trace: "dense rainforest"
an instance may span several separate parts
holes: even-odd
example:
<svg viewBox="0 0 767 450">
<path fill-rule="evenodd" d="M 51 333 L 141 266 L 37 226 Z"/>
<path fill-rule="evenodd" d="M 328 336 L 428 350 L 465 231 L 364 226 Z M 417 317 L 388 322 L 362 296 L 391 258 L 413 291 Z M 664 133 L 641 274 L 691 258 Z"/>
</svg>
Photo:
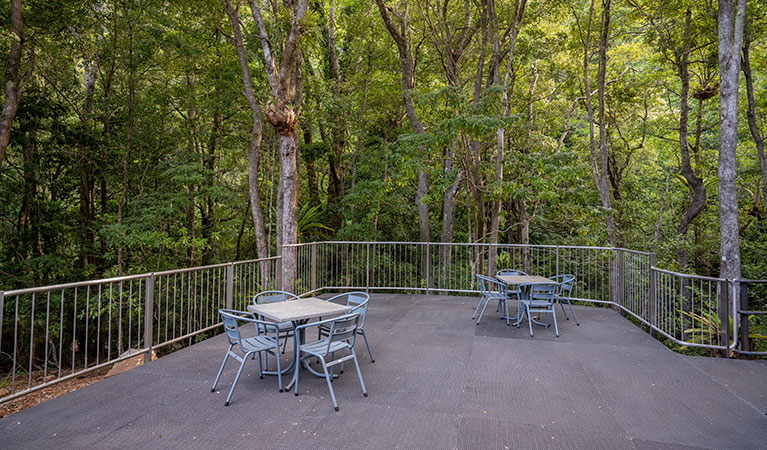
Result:
<svg viewBox="0 0 767 450">
<path fill-rule="evenodd" d="M 663 268 L 718 276 L 723 246 L 739 245 L 743 277 L 767 279 L 767 162 L 764 151 L 767 111 L 767 3 L 739 1 L 685 0 L 452 0 L 270 0 L 13 0 L 0 3 L 4 87 L 0 136 L 0 290 L 275 255 L 280 243 L 320 240 L 419 241 L 618 246 L 656 252 Z M 720 213 L 728 209 L 736 220 L 720 234 Z M 722 139 L 732 139 L 732 158 L 723 162 Z M 723 108 L 725 97 L 738 102 L 735 110 Z M 733 170 L 729 178 L 722 175 L 727 162 Z"/>
</svg>

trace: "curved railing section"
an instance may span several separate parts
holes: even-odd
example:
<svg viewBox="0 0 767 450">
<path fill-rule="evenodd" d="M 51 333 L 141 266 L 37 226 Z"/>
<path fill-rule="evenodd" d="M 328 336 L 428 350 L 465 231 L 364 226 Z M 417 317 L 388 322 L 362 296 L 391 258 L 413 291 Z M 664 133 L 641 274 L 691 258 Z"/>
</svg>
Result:
<svg viewBox="0 0 767 450">
<path fill-rule="evenodd" d="M 737 344 L 730 318 L 735 316 L 730 299 L 734 298 L 734 284 L 723 279 L 678 273 L 657 268 L 655 254 L 619 248 L 574 246 L 392 242 L 327 241 L 295 245 L 298 257 L 296 291 L 306 295 L 326 291 L 353 289 L 433 294 L 462 293 L 478 293 L 474 275 L 492 273 L 499 269 L 512 268 L 539 275 L 573 274 L 576 278 L 573 299 L 586 302 L 613 305 L 648 329 L 654 335 L 661 335 L 679 345 L 726 351 Z"/>
</svg>

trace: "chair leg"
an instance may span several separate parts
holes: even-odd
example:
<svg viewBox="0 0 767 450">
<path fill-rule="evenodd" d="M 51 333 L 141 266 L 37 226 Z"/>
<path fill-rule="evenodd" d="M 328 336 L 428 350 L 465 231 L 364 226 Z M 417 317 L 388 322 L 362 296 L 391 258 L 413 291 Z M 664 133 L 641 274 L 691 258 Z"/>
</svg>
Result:
<svg viewBox="0 0 767 450">
<path fill-rule="evenodd" d="M 510 324 L 509 311 L 508 304 L 508 300 L 506 300 L 505 302 L 504 300 L 505 308 L 506 318 L 507 326 L 511 325 Z"/>
<path fill-rule="evenodd" d="M 569 318 L 567 314 L 566 315 L 566 311 L 562 302 L 562 300 L 560 300 L 556 303 L 559 303 L 560 306 L 567 321 Z"/>
<path fill-rule="evenodd" d="M 337 401 L 336 400 L 330 377 L 324 358 L 320 358 L 321 365 L 322 365 L 326 380 L 331 396 L 331 397 L 333 404 L 335 410 L 338 411 Z"/>
<path fill-rule="evenodd" d="M 286 333 L 284 337 L 284 340 L 282 350 L 282 352 L 284 355 L 286 348 L 289 337 L 289 334 Z"/>
<path fill-rule="evenodd" d="M 580 325 L 578 321 L 577 317 L 575 313 L 572 305 L 569 299 L 567 301 L 569 306 L 571 310 L 571 312 L 578 327 Z"/>
<path fill-rule="evenodd" d="M 229 406 L 230 400 L 232 396 L 234 390 L 241 374 L 243 368 L 248 356 L 250 356 L 248 353 L 242 360 L 242 361 L 235 378 L 229 393 L 225 402 L 225 406 Z"/>
<path fill-rule="evenodd" d="M 262 357 L 261 352 L 258 352 L 259 366 L 259 378 L 262 379 L 263 379 L 262 359 Z M 268 357 L 268 353 L 267 355 L 264 355 L 264 359 L 266 359 Z M 279 363 L 279 359 L 278 357 L 278 361 Z"/>
<path fill-rule="evenodd" d="M 275 353 L 277 364 L 277 372 L 278 382 L 279 392 L 283 392 L 283 387 L 281 375 L 280 359 L 279 354 L 279 344 L 275 349 Z M 265 357 L 266 359 L 266 354 Z"/>
<path fill-rule="evenodd" d="M 365 333 L 363 329 L 358 329 L 358 332 L 362 335 L 364 340 L 371 359 L 371 363 L 375 362 L 368 340 Z"/>
<path fill-rule="evenodd" d="M 553 304 L 552 303 L 551 314 L 553 317 L 554 324 L 555 328 L 556 337 L 560 337 L 559 336 L 558 326 L 556 316 L 556 311 Z"/>
<path fill-rule="evenodd" d="M 351 351 L 360 383 L 363 392 L 363 396 L 366 397 L 368 396 L 361 373 L 361 372 L 357 358 L 353 348 L 352 347 Z"/>
<path fill-rule="evenodd" d="M 214 392 L 218 382 L 219 382 L 221 376 L 225 365 L 229 357 L 229 353 L 233 347 L 233 345 L 230 345 L 228 350 L 222 363 L 219 370 L 213 385 L 210 392 Z"/>
<path fill-rule="evenodd" d="M 484 296 L 482 296 L 479 301 L 474 313 L 472 317 L 472 320 L 474 320 L 482 304 L 482 302 L 484 298 Z"/>
<path fill-rule="evenodd" d="M 531 337 L 533 337 L 532 318 L 531 313 L 529 307 L 527 307 L 526 310 L 526 312 L 528 316 L 529 332 Z"/>
<path fill-rule="evenodd" d="M 481 319 L 483 316 L 490 299 L 488 298 L 489 299 L 485 299 L 484 307 L 483 307 L 479 317 L 477 321 L 477 325 L 480 323 Z"/>
<path fill-rule="evenodd" d="M 298 390 L 299 380 L 300 368 L 302 360 L 301 357 L 300 351 L 299 350 L 295 363 L 296 363 L 295 367 L 294 382 L 295 380 L 294 387 L 294 395 L 297 396 L 299 395 Z"/>
</svg>

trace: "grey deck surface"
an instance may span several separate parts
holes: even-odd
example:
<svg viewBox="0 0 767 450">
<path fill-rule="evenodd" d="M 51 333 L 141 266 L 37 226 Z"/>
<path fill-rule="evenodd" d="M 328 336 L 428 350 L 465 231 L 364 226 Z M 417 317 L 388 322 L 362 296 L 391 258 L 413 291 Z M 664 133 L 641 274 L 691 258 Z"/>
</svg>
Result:
<svg viewBox="0 0 767 450">
<path fill-rule="evenodd" d="M 372 295 L 366 326 L 376 360 L 372 365 L 362 342 L 356 344 L 369 397 L 363 398 L 353 369 L 334 382 L 340 411 L 333 411 L 325 381 L 301 372 L 301 396 L 278 392 L 275 377 L 257 378 L 257 361 L 248 363 L 229 407 L 223 405 L 237 363 L 230 362 L 215 394 L 209 390 L 227 346 L 223 334 L 136 368 L 0 420 L 0 448 L 143 448 L 354 449 L 685 449 L 767 449 L 767 363 L 687 357 L 675 354 L 610 309 L 577 307 L 581 327 L 559 315 L 561 338 L 555 338 L 553 329 L 535 328 L 535 337 L 530 339 L 526 328 L 507 327 L 491 307 L 478 327 L 470 320 L 477 298 L 463 297 L 386 295 Z"/>
</svg>

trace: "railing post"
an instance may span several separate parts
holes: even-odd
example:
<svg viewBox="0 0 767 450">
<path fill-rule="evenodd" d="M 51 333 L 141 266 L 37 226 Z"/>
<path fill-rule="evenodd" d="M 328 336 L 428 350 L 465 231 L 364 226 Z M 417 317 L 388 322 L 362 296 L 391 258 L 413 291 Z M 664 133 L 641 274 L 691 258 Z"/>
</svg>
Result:
<svg viewBox="0 0 767 450">
<path fill-rule="evenodd" d="M 733 320 L 739 319 L 740 339 L 741 350 L 746 351 L 750 351 L 749 331 L 748 314 L 741 314 L 740 311 L 749 311 L 748 300 L 748 285 L 737 280 L 735 281 L 736 291 L 740 290 L 737 318 L 733 318 Z M 730 336 L 728 332 L 726 336 Z"/>
<path fill-rule="evenodd" d="M 370 241 L 366 242 L 366 292 L 369 293 L 370 287 Z"/>
<path fill-rule="evenodd" d="M 731 280 L 724 280 L 719 282 L 720 286 L 721 286 L 718 304 L 718 314 L 720 326 L 719 334 L 720 333 L 719 339 L 727 348 L 729 345 L 729 320 L 730 296 Z M 729 357 L 729 351 L 724 351 L 722 356 Z M 737 317 L 733 317 L 733 321 L 737 319 Z M 734 303 L 738 299 L 733 299 Z"/>
<path fill-rule="evenodd" d="M 559 275 L 560 273 L 559 267 L 560 263 L 560 256 L 559 252 L 560 248 L 558 245 L 556 248 L 556 267 L 555 269 L 556 271 L 555 275 Z"/>
<path fill-rule="evenodd" d="M 647 320 L 654 326 L 657 326 L 656 318 L 657 306 L 657 282 L 655 268 L 657 262 L 657 258 L 655 252 L 650 255 L 649 284 Z M 651 328 L 650 333 L 652 337 L 657 338 L 657 334 L 655 329 Z"/>
<path fill-rule="evenodd" d="M 278 258 L 276 263 L 275 286 L 275 290 L 282 290 L 282 250 L 283 250 L 281 245 L 276 245 L 276 254 Z"/>
<path fill-rule="evenodd" d="M 624 307 L 625 295 L 625 251 L 622 249 L 618 250 L 619 254 L 618 269 L 617 297 L 616 299 L 618 304 L 620 307 Z"/>
<path fill-rule="evenodd" d="M 144 363 L 150 362 L 152 357 L 153 335 L 153 324 L 154 288 L 155 276 L 153 272 L 146 278 L 145 287 L 145 306 L 144 329 L 144 340 L 146 351 L 144 355 Z"/>
<path fill-rule="evenodd" d="M 4 291 L 0 291 L 0 344 L 2 341 L 2 335 L 4 316 L 4 299 L 5 293 Z"/>
<path fill-rule="evenodd" d="M 317 287 L 317 242 L 311 244 L 311 288 L 312 292 L 316 291 Z"/>
<path fill-rule="evenodd" d="M 431 287 L 430 264 L 430 243 L 427 242 L 425 245 L 425 253 L 426 251 L 425 260 L 425 271 L 426 291 L 427 295 L 431 293 Z"/>
<path fill-rule="evenodd" d="M 234 291 L 233 280 L 234 275 L 233 272 L 233 263 L 229 263 L 227 267 L 227 275 L 226 294 L 225 303 L 227 309 L 233 309 L 233 289 Z"/>
</svg>

